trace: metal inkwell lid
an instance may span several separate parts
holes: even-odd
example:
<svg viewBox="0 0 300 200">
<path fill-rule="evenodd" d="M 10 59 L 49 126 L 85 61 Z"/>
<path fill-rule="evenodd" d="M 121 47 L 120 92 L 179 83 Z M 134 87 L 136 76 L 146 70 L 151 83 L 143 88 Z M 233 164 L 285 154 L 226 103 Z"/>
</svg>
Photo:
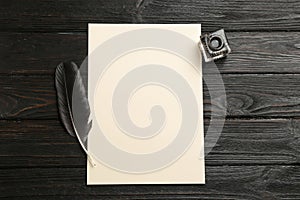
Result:
<svg viewBox="0 0 300 200">
<path fill-rule="evenodd" d="M 224 29 L 219 30 L 212 33 L 201 35 L 200 38 L 199 47 L 203 55 L 204 61 L 206 62 L 210 62 L 227 56 L 231 51 L 227 38 L 225 34 Z"/>
</svg>

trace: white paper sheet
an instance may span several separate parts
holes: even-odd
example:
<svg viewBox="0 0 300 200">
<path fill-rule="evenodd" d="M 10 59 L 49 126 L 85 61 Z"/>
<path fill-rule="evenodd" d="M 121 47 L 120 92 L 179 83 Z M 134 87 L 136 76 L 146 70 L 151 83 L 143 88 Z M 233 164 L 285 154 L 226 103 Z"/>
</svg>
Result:
<svg viewBox="0 0 300 200">
<path fill-rule="evenodd" d="M 88 41 L 89 50 L 88 83 L 88 95 L 92 114 L 93 126 L 88 138 L 88 149 L 98 166 L 94 167 L 87 161 L 87 184 L 205 184 L 204 161 L 203 111 L 202 88 L 201 57 L 198 48 L 199 37 L 201 33 L 201 28 L 200 24 L 178 25 L 171 25 L 167 24 L 159 25 L 150 24 L 146 25 L 140 24 L 133 25 L 125 24 L 114 25 L 110 24 L 89 24 Z"/>
</svg>

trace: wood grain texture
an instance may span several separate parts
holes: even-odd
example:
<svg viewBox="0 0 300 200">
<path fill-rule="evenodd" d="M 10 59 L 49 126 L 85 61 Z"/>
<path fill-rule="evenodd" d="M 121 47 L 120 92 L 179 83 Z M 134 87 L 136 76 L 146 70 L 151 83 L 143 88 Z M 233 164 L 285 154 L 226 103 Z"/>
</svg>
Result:
<svg viewBox="0 0 300 200">
<path fill-rule="evenodd" d="M 46 118 L 58 118 L 57 107 L 56 102 L 56 94 L 54 84 L 54 77 L 38 77 L 34 76 L 28 77 L 10 76 L 5 77 L 0 77 L 0 83 L 1 87 L 0 90 L 0 118 L 3 119 L 29 118 L 35 118 L 39 119 Z"/>
<path fill-rule="evenodd" d="M 6 169 L 0 170 L 1 183 L 0 196 L 9 199 L 16 197 L 30 199 L 252 199 L 300 199 L 300 194 L 299 190 L 300 184 L 300 166 L 212 166 L 206 167 L 206 185 L 132 185 L 110 186 L 86 186 L 85 175 L 86 177 L 86 168 L 50 168 Z"/>
<path fill-rule="evenodd" d="M 59 1 L 43 0 L 12 0 L 0 2 L 0 183 L 0 198 L 7 199 L 156 199 L 300 199 L 300 90 L 300 0 L 239 1 L 235 0 L 224 1 L 220 0 L 112 0 L 108 1 L 90 0 L 63 0 Z M 213 150 L 206 158 L 206 185 L 141 185 L 107 186 L 86 186 L 86 158 L 76 139 L 69 136 L 64 129 L 58 118 L 54 85 L 54 68 L 62 61 L 72 60 L 79 64 L 87 54 L 87 26 L 88 22 L 100 23 L 201 23 L 203 32 L 209 32 L 221 28 L 225 28 L 233 52 L 228 58 L 216 62 L 225 82 L 228 106 L 226 107 L 228 115 L 222 134 Z M 205 129 L 207 129 L 212 107 L 219 111 L 226 108 L 220 101 L 226 96 L 210 99 L 207 89 L 204 89 Z M 214 84 L 213 90 L 218 91 L 218 85 Z"/>
<path fill-rule="evenodd" d="M 209 117 L 211 115 L 218 116 L 223 110 L 227 110 L 228 117 L 298 117 L 300 116 L 300 93 L 299 89 L 300 83 L 300 74 L 295 75 L 283 74 L 264 75 L 250 74 L 236 75 L 228 74 L 224 74 L 223 79 L 226 91 L 227 106 L 226 107 L 223 100 L 226 96 L 218 96 L 211 100 L 209 92 L 205 86 L 204 91 L 204 106 L 205 116 Z M 3 77 L 0 78 L 0 102 L 0 119 L 58 119 L 56 95 L 54 85 L 54 76 L 11 76 Z M 212 86 L 212 92 L 218 93 L 220 89 L 217 83 Z M 217 112 L 210 113 L 213 108 Z"/>
<path fill-rule="evenodd" d="M 42 0 L 38 1 L 30 0 L 26 1 L 26 5 L 22 0 L 12 0 L 8 1 L 1 1 L 0 12 L 0 23 L 3 31 L 33 31 L 37 32 L 62 31 L 87 31 L 87 23 L 202 23 L 204 31 L 211 31 L 221 27 L 231 31 L 262 31 L 279 30 L 284 31 L 295 30 L 300 31 L 300 3 L 296 0 L 280 0 L 274 1 L 270 0 L 264 1 L 238 1 L 234 0 L 224 1 L 217 0 L 211 1 L 185 0 L 181 1 L 175 0 L 121 0 L 99 1 L 95 0 L 89 1 L 80 0 L 74 1 L 67 0 L 63 1 L 56 1 Z"/>
<path fill-rule="evenodd" d="M 300 164 L 300 120 L 277 119 L 275 120 L 226 120 L 221 136 L 213 149 L 206 157 L 205 161 L 207 166 L 216 165 L 255 165 L 253 164 L 265 165 Z M 84 167 L 86 164 L 86 157 L 76 139 L 68 135 L 68 134 L 58 120 L 47 121 L 36 120 L 32 121 L 0 121 L 0 168 L 18 168 L 23 166 L 30 167 Z M 209 125 L 209 120 L 205 120 L 205 132 L 207 135 L 207 129 Z"/>
<path fill-rule="evenodd" d="M 59 62 L 72 60 L 79 64 L 82 62 L 87 54 L 87 37 L 86 33 L 79 33 L 77 34 L 71 33 L 0 33 L 0 74 L 53 74 L 54 70 Z M 217 61 L 216 63 L 221 73 L 291 73 L 300 73 L 300 32 L 272 32 L 268 33 L 262 32 L 256 32 L 252 33 L 246 32 L 229 32 L 227 35 L 233 52 L 226 59 Z"/>
<path fill-rule="evenodd" d="M 73 61 L 79 64 L 82 62 L 87 54 L 87 41 L 86 34 L 76 34 L 68 33 L 69 34 L 50 33 L 0 33 L 0 53 L 1 51 L 0 60 L 0 74 L 34 74 L 53 75 L 56 67 L 60 62 L 67 61 Z"/>
</svg>

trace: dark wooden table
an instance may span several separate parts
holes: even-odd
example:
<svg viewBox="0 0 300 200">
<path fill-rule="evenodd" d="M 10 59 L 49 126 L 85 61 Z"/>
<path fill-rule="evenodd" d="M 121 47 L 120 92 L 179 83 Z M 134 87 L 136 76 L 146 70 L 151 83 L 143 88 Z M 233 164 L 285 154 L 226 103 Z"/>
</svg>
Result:
<svg viewBox="0 0 300 200">
<path fill-rule="evenodd" d="M 0 64 L 0 161 L 1 178 L 0 197 L 11 199 L 15 198 L 38 199 L 259 199 L 300 199 L 300 33 L 300 0 L 292 0 L 241 1 L 235 0 L 222 1 L 218 0 L 203 1 L 193 0 L 138 0 L 78 1 L 20 0 L 0 0 L 0 49 L 1 53 Z M 80 63 L 87 54 L 87 22 L 102 23 L 202 23 L 204 32 L 210 32 L 222 27 L 226 30 L 233 52 L 226 60 L 216 62 L 225 82 L 228 105 L 226 122 L 221 136 L 217 144 L 206 158 L 207 185 L 138 185 L 116 186 L 86 186 L 86 157 L 76 140 L 68 135 L 59 121 L 54 84 L 54 69 L 60 61 L 73 60 Z M 208 91 L 204 90 L 205 118 L 209 122 L 211 106 L 222 107 L 209 98 Z"/>
</svg>

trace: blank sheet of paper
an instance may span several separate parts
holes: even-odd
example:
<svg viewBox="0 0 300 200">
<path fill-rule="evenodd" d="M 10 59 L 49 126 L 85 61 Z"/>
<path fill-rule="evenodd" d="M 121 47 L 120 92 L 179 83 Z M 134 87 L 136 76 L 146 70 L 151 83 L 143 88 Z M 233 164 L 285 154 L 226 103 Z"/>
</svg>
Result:
<svg viewBox="0 0 300 200">
<path fill-rule="evenodd" d="M 87 184 L 205 184 L 204 161 L 203 153 L 204 149 L 201 58 L 198 45 L 201 28 L 199 24 L 180 25 L 128 24 L 89 24 L 88 43 L 89 48 L 88 71 L 88 94 L 91 110 L 91 117 L 93 121 L 93 125 L 88 137 L 88 150 L 97 166 L 93 167 L 87 161 Z"/>
</svg>

